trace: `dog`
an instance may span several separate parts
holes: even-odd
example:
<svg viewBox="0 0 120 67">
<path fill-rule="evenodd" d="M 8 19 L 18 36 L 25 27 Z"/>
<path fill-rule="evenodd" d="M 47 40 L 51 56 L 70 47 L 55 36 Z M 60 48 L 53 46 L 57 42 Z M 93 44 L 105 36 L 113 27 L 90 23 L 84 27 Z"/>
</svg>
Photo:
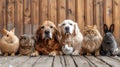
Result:
<svg viewBox="0 0 120 67">
<path fill-rule="evenodd" d="M 42 25 L 40 25 L 36 31 L 36 36 L 35 34 L 36 38 L 36 43 L 35 47 L 36 51 L 32 54 L 32 56 L 36 56 L 40 54 L 41 55 L 50 55 L 54 56 L 59 55 L 61 54 L 61 50 L 60 39 L 60 34 L 55 25 L 52 21 L 44 21 Z"/>
<path fill-rule="evenodd" d="M 81 45 L 83 40 L 83 35 L 81 33 L 79 27 L 78 29 L 78 24 L 75 22 L 71 20 L 64 20 L 63 22 L 58 25 L 58 28 L 61 35 L 62 36 L 61 40 L 63 47 L 62 45 L 62 50 L 64 54 L 69 54 L 67 53 L 74 55 L 79 55 L 80 49 L 81 49 Z M 66 49 L 65 46 L 67 45 L 68 45 Z"/>
</svg>

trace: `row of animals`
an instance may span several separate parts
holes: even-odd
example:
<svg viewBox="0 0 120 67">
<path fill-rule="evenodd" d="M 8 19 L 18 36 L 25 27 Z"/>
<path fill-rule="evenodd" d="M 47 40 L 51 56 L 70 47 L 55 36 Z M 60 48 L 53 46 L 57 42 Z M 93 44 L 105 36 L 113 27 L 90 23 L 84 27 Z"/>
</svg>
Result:
<svg viewBox="0 0 120 67">
<path fill-rule="evenodd" d="M 52 56 L 65 54 L 80 55 L 78 54 L 89 55 L 93 55 L 97 56 L 101 54 L 101 55 L 105 55 L 109 56 L 113 55 L 117 55 L 118 51 L 118 46 L 113 34 L 114 30 L 114 24 L 111 24 L 110 28 L 108 30 L 108 27 L 105 23 L 104 26 L 104 32 L 105 34 L 103 38 L 98 30 L 96 25 L 90 26 L 91 25 L 87 25 L 84 29 L 83 35 L 82 33 L 81 33 L 79 28 L 76 22 L 75 22 L 71 20 L 64 20 L 63 22 L 58 25 L 58 27 L 56 27 L 54 23 L 50 21 L 44 21 L 43 24 L 38 27 L 36 31 L 35 37 L 32 35 L 27 35 L 25 34 L 20 37 L 20 39 L 16 36 L 14 32 L 15 32 L 15 28 L 14 27 L 11 31 L 7 31 L 6 29 L 1 30 L 1 32 L 3 35 L 3 36 L 0 41 L 0 49 L 3 55 L 6 56 L 10 55 L 13 56 L 17 53 L 19 53 L 19 55 L 27 55 L 31 56 L 46 55 L 52 55 Z"/>
</svg>

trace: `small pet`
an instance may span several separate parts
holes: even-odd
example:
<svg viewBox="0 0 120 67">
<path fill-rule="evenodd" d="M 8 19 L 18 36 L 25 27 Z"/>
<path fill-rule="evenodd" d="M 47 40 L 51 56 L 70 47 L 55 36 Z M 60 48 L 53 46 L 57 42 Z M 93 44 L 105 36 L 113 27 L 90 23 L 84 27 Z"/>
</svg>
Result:
<svg viewBox="0 0 120 67">
<path fill-rule="evenodd" d="M 19 39 L 15 34 L 15 28 L 14 28 L 10 31 L 6 31 L 8 30 L 4 29 L 1 31 L 3 36 L 0 41 L 0 48 L 1 52 L 5 55 L 3 56 L 8 56 L 8 54 L 11 54 L 11 56 L 15 56 L 15 54 L 18 50 L 19 46 Z"/>
<path fill-rule="evenodd" d="M 33 35 L 29 35 L 25 34 L 20 37 L 20 41 L 19 54 L 21 55 L 25 55 L 30 56 L 32 52 L 33 53 L 35 49 L 34 47 L 35 43 L 35 39 Z"/>
<path fill-rule="evenodd" d="M 62 50 L 64 54 L 70 54 L 75 55 L 79 55 L 79 50 L 80 50 L 83 39 L 83 37 L 81 33 L 77 23 L 71 20 L 64 20 L 63 22 L 58 25 L 58 30 L 59 28 L 60 33 L 62 36 L 61 42 L 63 46 L 62 45 Z"/>
<path fill-rule="evenodd" d="M 108 27 L 105 23 L 104 25 L 104 31 L 105 35 L 104 35 L 101 47 L 101 55 L 109 56 L 114 55 L 116 55 L 116 53 L 118 50 L 118 46 L 113 34 L 114 30 L 114 24 L 111 24 L 110 28 L 108 30 Z"/>
<path fill-rule="evenodd" d="M 94 56 L 100 55 L 100 50 L 102 39 L 102 37 L 95 24 L 94 26 L 87 25 L 84 30 L 83 35 L 84 37 L 82 46 L 80 51 L 80 55 L 81 54 L 87 53 L 85 54 L 90 55 L 93 53 L 96 55 Z"/>
</svg>

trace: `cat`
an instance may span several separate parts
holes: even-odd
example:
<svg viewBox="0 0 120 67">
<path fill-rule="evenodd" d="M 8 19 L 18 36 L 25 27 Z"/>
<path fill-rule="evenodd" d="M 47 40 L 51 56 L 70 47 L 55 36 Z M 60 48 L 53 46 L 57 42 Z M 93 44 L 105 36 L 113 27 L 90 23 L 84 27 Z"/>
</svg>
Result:
<svg viewBox="0 0 120 67">
<path fill-rule="evenodd" d="M 80 54 L 86 53 L 87 55 L 91 55 L 93 52 L 95 56 L 100 55 L 100 50 L 102 39 L 102 37 L 99 31 L 98 30 L 96 25 L 90 26 L 91 25 L 87 25 L 84 30 L 83 35 L 84 37 L 83 42 L 81 47 Z"/>
</svg>

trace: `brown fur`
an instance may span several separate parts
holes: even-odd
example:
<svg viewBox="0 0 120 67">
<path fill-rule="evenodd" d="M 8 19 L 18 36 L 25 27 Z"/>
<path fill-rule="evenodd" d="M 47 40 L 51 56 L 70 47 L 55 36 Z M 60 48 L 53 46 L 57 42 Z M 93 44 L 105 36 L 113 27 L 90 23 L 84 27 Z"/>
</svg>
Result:
<svg viewBox="0 0 120 67">
<path fill-rule="evenodd" d="M 7 29 L 3 29 L 2 32 L 3 36 L 0 41 L 0 49 L 5 56 L 8 56 L 6 55 L 11 54 L 13 57 L 18 50 L 19 46 L 19 41 L 18 37 L 14 34 L 15 30 L 14 28 L 10 31 L 5 30 Z"/>
<path fill-rule="evenodd" d="M 90 54 L 95 52 L 95 55 L 100 55 L 100 53 L 99 53 L 101 45 L 102 37 L 98 31 L 97 27 L 95 26 L 97 25 L 91 26 L 87 25 L 89 26 L 86 26 L 86 27 L 83 34 L 84 36 L 82 47 L 81 52 L 80 50 L 80 54 L 87 53 L 87 55 L 92 55 Z"/>
<path fill-rule="evenodd" d="M 53 54 L 54 52 L 55 55 L 59 55 L 61 50 L 61 46 L 59 42 L 60 40 L 59 41 L 60 37 L 59 39 L 59 33 L 57 29 L 56 28 L 56 27 L 53 22 L 49 21 L 45 21 L 42 25 L 40 25 L 36 32 L 37 45 L 36 43 L 35 47 L 38 53 L 39 51 L 39 54 L 48 55 L 52 53 Z M 52 32 L 52 36 L 53 34 L 52 39 L 49 39 L 45 40 L 47 39 L 42 39 L 43 36 L 41 35 L 44 34 L 44 31 L 45 30 L 50 30 L 48 31 Z M 44 26 L 44 30 L 43 29 L 42 31 L 41 27 Z M 53 28 L 54 29 L 49 28 L 51 25 Z"/>
<path fill-rule="evenodd" d="M 22 55 L 26 55 L 30 56 L 33 51 L 34 51 L 35 39 L 33 35 L 29 35 L 25 34 L 20 37 L 20 41 L 19 54 Z"/>
</svg>

